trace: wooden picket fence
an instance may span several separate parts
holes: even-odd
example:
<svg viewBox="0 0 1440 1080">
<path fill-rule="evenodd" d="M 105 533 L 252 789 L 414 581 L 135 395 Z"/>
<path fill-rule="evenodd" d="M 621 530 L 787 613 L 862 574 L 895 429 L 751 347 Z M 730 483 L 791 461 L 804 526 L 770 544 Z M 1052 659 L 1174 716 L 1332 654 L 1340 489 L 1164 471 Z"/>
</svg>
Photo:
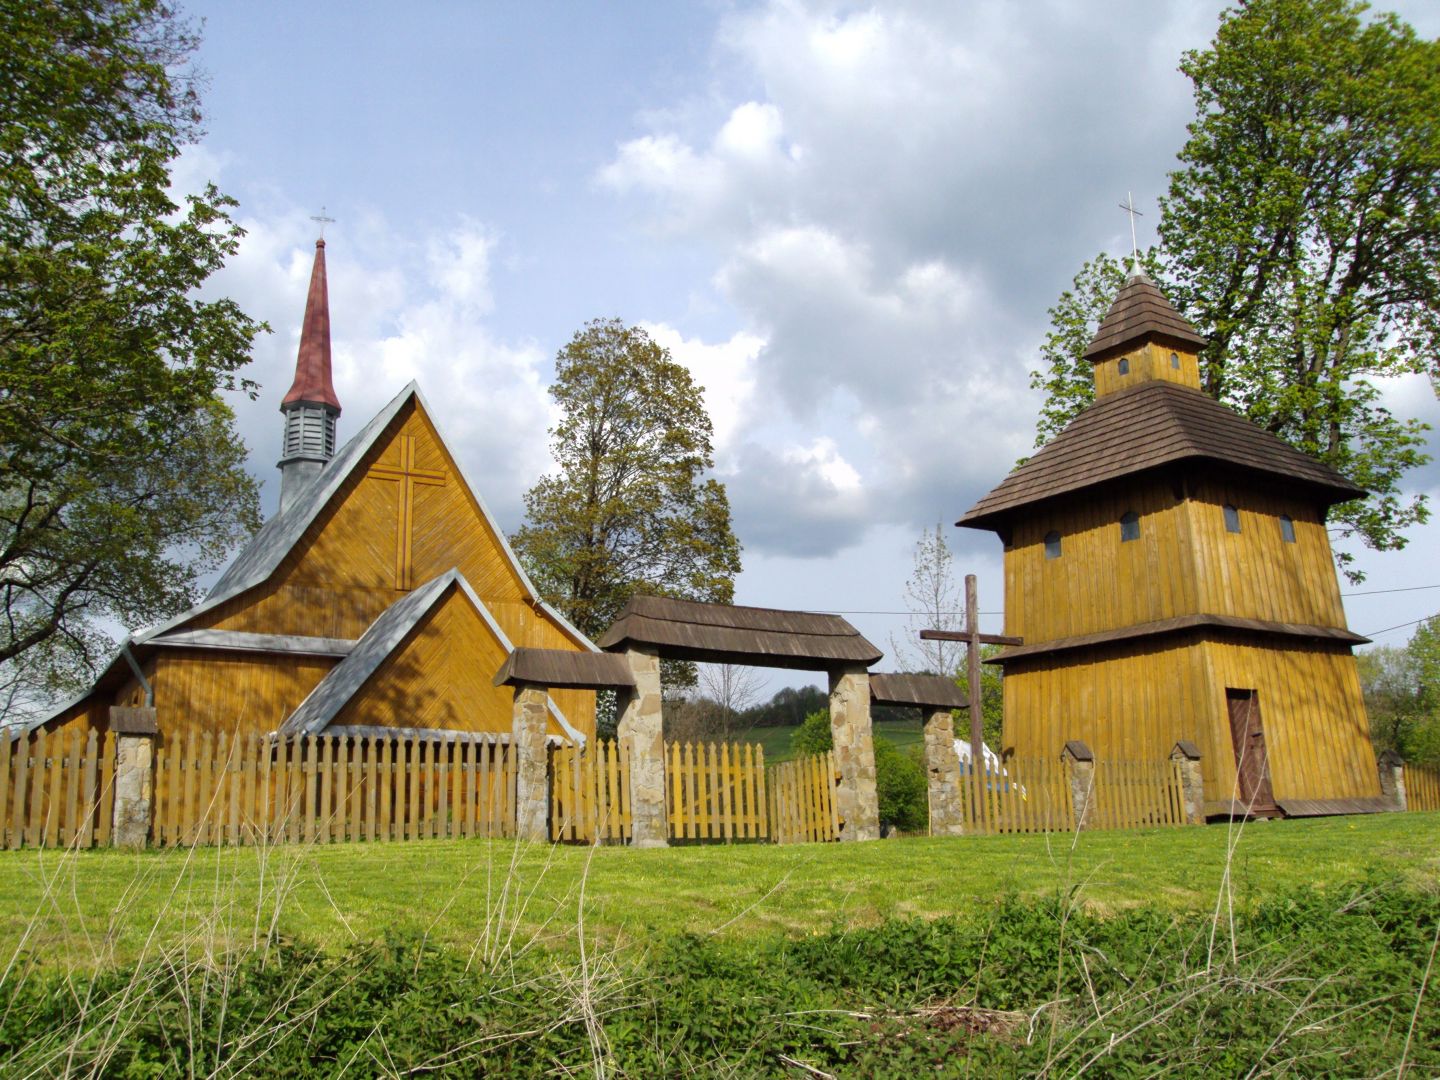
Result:
<svg viewBox="0 0 1440 1080">
<path fill-rule="evenodd" d="M 447 740 L 415 738 L 307 736 L 273 739 L 255 735 L 236 737 L 190 733 L 156 749 L 153 841 L 156 845 L 368 842 L 480 836 L 512 836 L 515 830 L 515 766 L 504 737 Z"/>
<path fill-rule="evenodd" d="M 633 835 L 629 793 L 630 771 L 628 752 L 617 741 L 594 739 L 585 748 L 567 744 L 550 748 L 551 799 L 550 832 L 552 841 L 625 842 Z"/>
<path fill-rule="evenodd" d="M 825 842 L 839 840 L 840 825 L 834 799 L 835 777 L 832 753 L 827 752 L 771 766 L 765 775 L 768 791 L 771 838 L 776 843 Z"/>
<path fill-rule="evenodd" d="M 1061 759 L 1031 759 L 1009 758 L 999 772 L 988 768 L 977 795 L 975 780 L 968 771 L 963 772 L 960 783 L 961 805 L 965 833 L 1039 833 L 1071 830 L 1074 820 L 1069 768 Z"/>
<path fill-rule="evenodd" d="M 670 841 L 769 839 L 769 814 L 763 747 L 758 744 L 721 743 L 669 744 L 667 755 L 667 817 Z"/>
<path fill-rule="evenodd" d="M 1035 833 L 1073 830 L 1076 820 L 1070 765 L 1059 759 L 1027 759 L 1008 758 L 999 772 L 987 771 L 977 800 L 974 782 L 968 774 L 961 778 L 961 800 L 966 832 L 988 833 Z M 1124 829 L 1187 824 L 1180 765 L 1173 761 L 1095 761 L 1085 825 L 1085 829 Z"/>
<path fill-rule="evenodd" d="M 93 732 L 47 733 L 41 730 L 12 739 L 7 732 L 0 732 L 0 826 L 4 847 L 83 847 L 109 845 L 114 804 L 115 737 L 108 733 L 102 737 Z"/>
<path fill-rule="evenodd" d="M 1188 824 L 1185 806 L 1180 763 L 1172 760 L 1150 761 L 1119 761 L 1097 760 L 1094 767 L 1094 789 L 1085 824 L 1086 829 L 1124 829 L 1160 826 L 1180 826 Z"/>
<path fill-rule="evenodd" d="M 1415 811 L 1431 811 L 1440 810 L 1440 767 L 1407 764 L 1403 765 L 1403 780 L 1405 787 L 1407 809 Z"/>
</svg>

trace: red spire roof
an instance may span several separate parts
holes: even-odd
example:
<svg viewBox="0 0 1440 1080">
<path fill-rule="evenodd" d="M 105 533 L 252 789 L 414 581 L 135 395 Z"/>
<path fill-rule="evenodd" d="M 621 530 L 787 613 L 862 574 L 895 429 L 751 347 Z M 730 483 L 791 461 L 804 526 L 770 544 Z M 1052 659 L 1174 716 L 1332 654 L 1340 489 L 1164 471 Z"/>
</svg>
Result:
<svg viewBox="0 0 1440 1080">
<path fill-rule="evenodd" d="M 316 241 L 316 251 L 302 328 L 294 382 L 282 402 L 282 411 L 285 405 L 303 402 L 330 406 L 338 414 L 341 408 L 332 383 L 330 329 L 324 239 Z"/>
</svg>

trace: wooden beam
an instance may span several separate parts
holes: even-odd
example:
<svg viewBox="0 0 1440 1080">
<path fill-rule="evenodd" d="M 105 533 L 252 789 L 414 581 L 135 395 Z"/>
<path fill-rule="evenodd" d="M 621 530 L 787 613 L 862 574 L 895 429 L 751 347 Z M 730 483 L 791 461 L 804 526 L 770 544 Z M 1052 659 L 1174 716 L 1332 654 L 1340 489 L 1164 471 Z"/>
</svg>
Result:
<svg viewBox="0 0 1440 1080">
<path fill-rule="evenodd" d="M 919 632 L 920 640 L 953 641 L 969 643 L 972 635 L 963 631 L 950 631 L 925 629 Z M 980 633 L 974 637 L 981 644 L 1016 646 L 1023 644 L 1023 638 L 1019 637 Z"/>
</svg>

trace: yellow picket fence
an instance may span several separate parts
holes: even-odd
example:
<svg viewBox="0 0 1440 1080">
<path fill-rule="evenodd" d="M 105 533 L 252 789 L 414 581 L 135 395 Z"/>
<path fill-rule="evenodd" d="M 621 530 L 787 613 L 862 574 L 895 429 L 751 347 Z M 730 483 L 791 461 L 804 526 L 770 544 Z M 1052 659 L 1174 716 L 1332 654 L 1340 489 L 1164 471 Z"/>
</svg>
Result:
<svg viewBox="0 0 1440 1080">
<path fill-rule="evenodd" d="M 720 743 L 669 744 L 667 755 L 667 816 L 670 840 L 709 840 L 766 839 L 770 836 L 763 747 L 757 744 Z"/>
<path fill-rule="evenodd" d="M 1088 829 L 1123 829 L 1159 826 L 1181 826 L 1187 823 L 1180 764 L 1172 760 L 1150 761 L 1118 761 L 1096 760 L 1094 768 L 1094 789 L 1084 825 Z"/>
<path fill-rule="evenodd" d="M 962 814 L 966 833 L 1039 833 L 1071 830 L 1074 820 L 1069 768 L 1061 759 L 1030 759 L 1008 758 L 1000 772 L 988 771 L 978 786 L 971 774 L 962 775 L 960 785 Z"/>
<path fill-rule="evenodd" d="M 840 825 L 834 799 L 835 775 L 832 753 L 827 752 L 771 766 L 766 773 L 769 803 L 770 837 L 776 843 L 822 842 L 839 840 Z"/>
<path fill-rule="evenodd" d="M 442 740 L 414 738 L 309 736 L 275 739 L 254 735 L 239 737 L 190 732 L 156 749 L 153 841 L 156 845 L 365 842 L 515 834 L 515 767 L 508 745 L 496 738 Z"/>
<path fill-rule="evenodd" d="M 1403 767 L 1403 780 L 1405 787 L 1407 810 L 1428 811 L 1440 810 L 1440 768 L 1406 763 Z"/>
<path fill-rule="evenodd" d="M 550 752 L 551 800 L 550 835 L 554 841 L 603 842 L 623 842 L 632 836 L 629 790 L 630 772 L 628 752 L 617 741 L 596 739 L 583 748 L 568 744 L 552 748 Z"/>
<path fill-rule="evenodd" d="M 99 736 L 93 732 L 47 733 L 41 730 L 11 739 L 8 732 L 0 732 L 0 829 L 5 847 L 87 847 L 109 844 L 113 817 L 115 744 L 114 735 Z"/>
</svg>

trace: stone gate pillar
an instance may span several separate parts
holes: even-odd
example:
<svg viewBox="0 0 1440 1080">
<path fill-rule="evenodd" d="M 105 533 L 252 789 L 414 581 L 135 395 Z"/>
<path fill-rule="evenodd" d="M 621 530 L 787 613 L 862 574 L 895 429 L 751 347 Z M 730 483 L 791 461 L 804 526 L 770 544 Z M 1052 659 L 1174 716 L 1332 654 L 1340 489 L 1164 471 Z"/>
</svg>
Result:
<svg viewBox="0 0 1440 1080">
<path fill-rule="evenodd" d="M 842 824 L 840 838 L 843 842 L 879 839 L 879 823 L 874 753 L 870 709 L 869 671 L 863 665 L 829 671 L 830 713 L 833 741 L 833 760 L 837 772 L 836 809 Z"/>
<path fill-rule="evenodd" d="M 116 737 L 112 842 L 117 847 L 142 848 L 147 846 L 152 822 L 154 797 L 154 755 L 158 729 L 155 709 L 151 707 L 111 707 L 109 714 L 110 729 Z"/>
<path fill-rule="evenodd" d="M 520 840 L 548 841 L 549 794 L 546 737 L 548 722 L 548 687 L 521 682 L 515 685 L 512 724 L 512 745 L 516 758 L 516 835 Z"/>
<path fill-rule="evenodd" d="M 1069 767 L 1069 772 L 1074 818 L 1074 826 L 1077 831 L 1086 828 L 1089 822 L 1090 810 L 1094 797 L 1094 756 L 1087 744 L 1079 740 L 1071 740 L 1066 743 L 1062 751 L 1062 759 Z"/>
<path fill-rule="evenodd" d="M 955 746 L 952 714 L 949 708 L 925 709 L 924 748 L 929 794 L 930 834 L 936 836 L 953 836 L 963 834 L 963 812 L 960 797 L 961 772 L 959 758 Z"/>
<path fill-rule="evenodd" d="M 1395 750 L 1385 750 L 1377 757 L 1377 764 L 1382 795 L 1390 804 L 1394 810 L 1403 811 L 1407 810 L 1407 796 L 1404 779 L 1404 760 Z"/>
<path fill-rule="evenodd" d="M 1195 744 L 1186 740 L 1181 740 L 1174 745 L 1170 757 L 1179 764 L 1187 819 L 1190 824 L 1205 825 L 1203 783 L 1203 777 L 1201 767 L 1201 752 Z"/>
<path fill-rule="evenodd" d="M 632 823 L 632 842 L 635 847 L 668 847 L 668 833 L 665 805 L 665 767 L 663 741 L 660 660 L 656 649 L 633 645 L 625 653 L 635 684 L 634 691 L 617 692 L 618 738 L 628 753 L 630 769 L 630 803 Z"/>
</svg>

